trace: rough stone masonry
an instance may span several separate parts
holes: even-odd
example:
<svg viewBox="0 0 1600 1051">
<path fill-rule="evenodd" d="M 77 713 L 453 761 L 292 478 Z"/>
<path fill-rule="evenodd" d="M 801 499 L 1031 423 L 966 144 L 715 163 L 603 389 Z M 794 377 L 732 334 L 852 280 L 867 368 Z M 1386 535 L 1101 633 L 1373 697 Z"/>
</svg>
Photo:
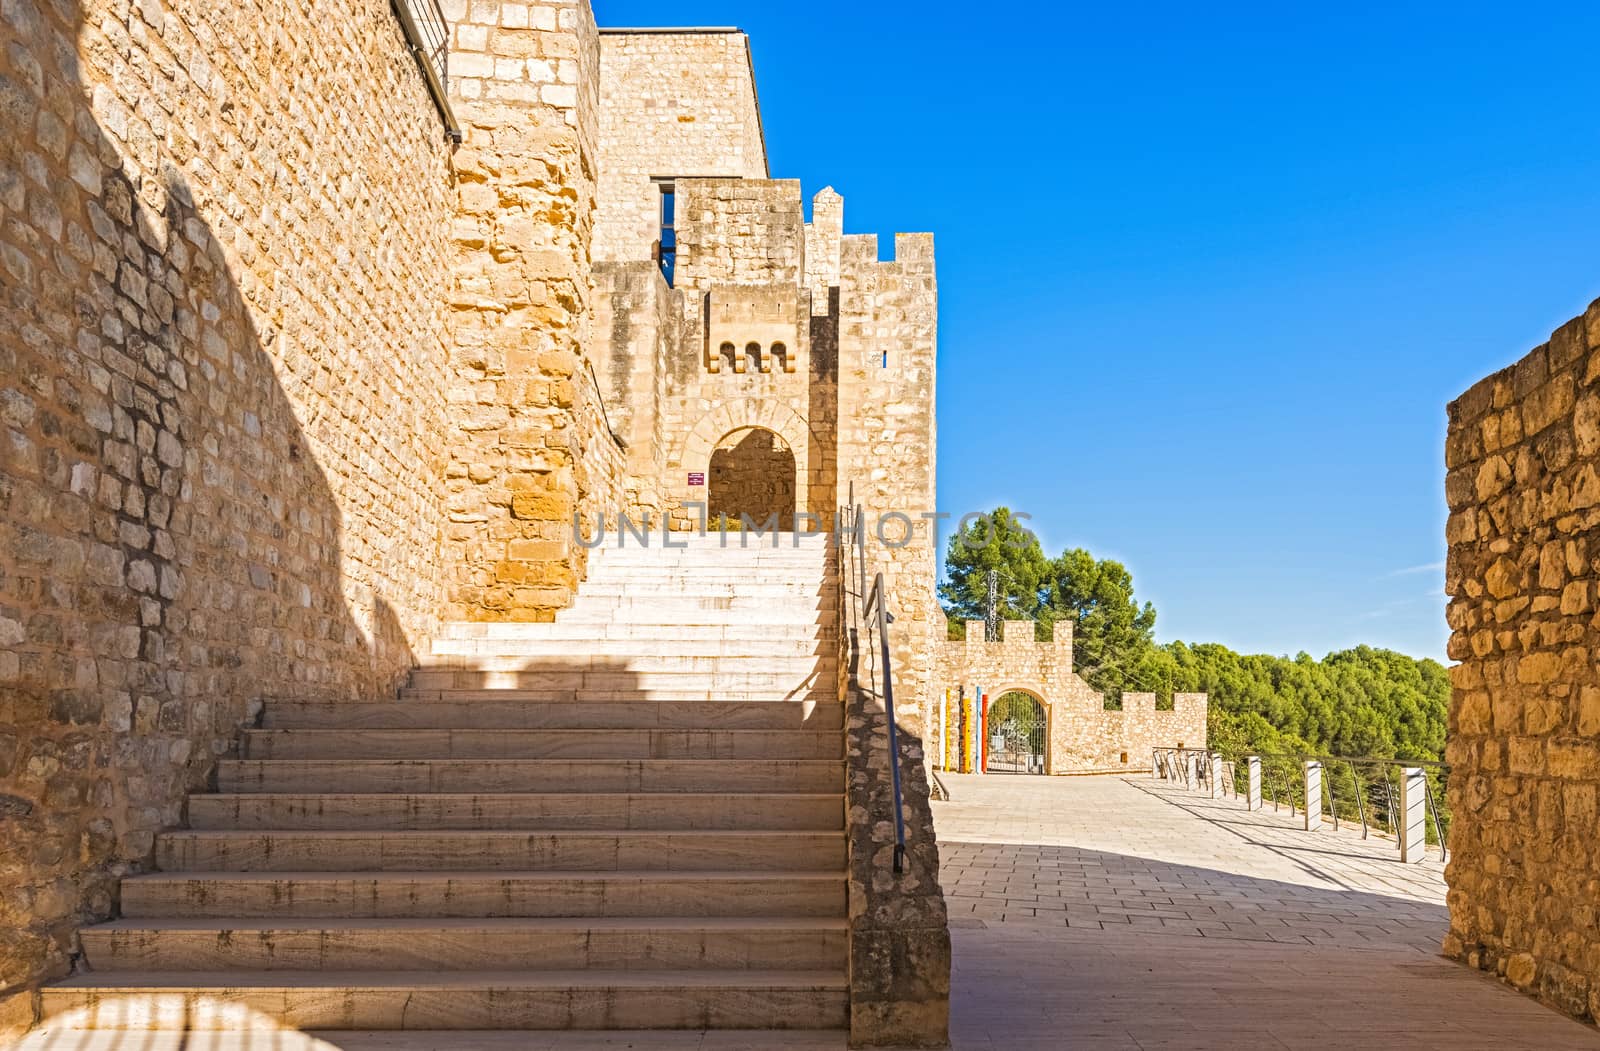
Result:
<svg viewBox="0 0 1600 1051">
<path fill-rule="evenodd" d="M 114 915 L 116 877 L 149 865 L 153 833 L 182 822 L 185 793 L 203 785 L 266 700 L 391 698 L 444 620 L 550 620 L 586 574 L 586 538 L 621 511 L 687 526 L 712 477 L 724 508 L 783 501 L 830 518 L 851 490 L 874 511 L 934 509 L 937 296 L 931 235 L 898 235 L 893 260 L 880 260 L 877 239 L 844 234 L 842 197 L 823 188 L 806 223 L 799 184 L 770 179 L 747 39 L 736 31 L 601 33 L 585 0 L 447 0 L 448 97 L 463 131 L 458 145 L 386 0 L 2 0 L 0 11 L 0 1032 L 23 1021 L 31 989 L 73 967 L 78 927 Z M 907 545 L 869 544 L 888 574 L 899 618 L 892 634 L 911 754 L 932 699 L 934 538 L 920 519 Z M 916 1013 L 942 1034 L 948 940 Z M 919 853 L 924 897 L 938 894 L 932 838 Z M 934 950 L 944 924 L 937 903 L 927 909 Z"/>
<path fill-rule="evenodd" d="M 1447 868 L 1451 927 L 1444 953 L 1493 974 L 1581 1019 L 1600 1018 L 1600 838 L 1596 837 L 1600 765 L 1600 618 L 1596 604 L 1600 573 L 1600 305 L 1599 300 L 1520 361 L 1474 385 L 1450 406 L 1447 444 L 1449 655 L 1455 661 L 1448 744 L 1451 859 Z"/>
</svg>

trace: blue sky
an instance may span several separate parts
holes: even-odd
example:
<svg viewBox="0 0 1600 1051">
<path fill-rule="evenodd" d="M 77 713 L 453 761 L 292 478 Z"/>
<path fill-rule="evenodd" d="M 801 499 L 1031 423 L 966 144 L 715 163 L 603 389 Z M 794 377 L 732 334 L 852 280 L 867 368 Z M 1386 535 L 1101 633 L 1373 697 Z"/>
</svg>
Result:
<svg viewBox="0 0 1600 1051">
<path fill-rule="evenodd" d="M 1444 405 L 1478 378 L 1515 360 L 1600 294 L 1600 7 L 1591 4 L 1409 5 L 1117 4 L 781 3 L 594 1 L 601 25 L 697 24 L 739 26 L 751 34 L 773 174 L 843 193 L 849 232 L 935 231 L 940 274 L 939 485 L 941 508 L 958 513 L 1004 504 L 1032 514 L 1048 552 L 1076 545 L 1129 564 L 1140 595 L 1157 604 L 1159 638 L 1223 642 L 1241 651 L 1316 654 L 1362 642 L 1443 658 Z"/>
</svg>

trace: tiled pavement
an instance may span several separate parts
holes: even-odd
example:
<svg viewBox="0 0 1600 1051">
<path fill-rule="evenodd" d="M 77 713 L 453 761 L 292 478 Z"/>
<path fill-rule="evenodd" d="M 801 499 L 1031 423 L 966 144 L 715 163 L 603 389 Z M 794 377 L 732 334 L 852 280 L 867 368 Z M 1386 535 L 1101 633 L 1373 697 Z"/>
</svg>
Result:
<svg viewBox="0 0 1600 1051">
<path fill-rule="evenodd" d="M 1286 811 L 1247 813 L 1238 799 L 1214 800 L 1147 777 L 1046 778 L 942 776 L 954 797 L 935 811 L 955 952 L 951 1033 L 957 1049 L 1346 1048 L 1533 1049 L 1600 1048 L 1600 1034 L 1436 955 L 1447 922 L 1442 865 L 1436 860 L 1402 867 L 1391 841 L 1343 830 L 1306 833 Z"/>
</svg>

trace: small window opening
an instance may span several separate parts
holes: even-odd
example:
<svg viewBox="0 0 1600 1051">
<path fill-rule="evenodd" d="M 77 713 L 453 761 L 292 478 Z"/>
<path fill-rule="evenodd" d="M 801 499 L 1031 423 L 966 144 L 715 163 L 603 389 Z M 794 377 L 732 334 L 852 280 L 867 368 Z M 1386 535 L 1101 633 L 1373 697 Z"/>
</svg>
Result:
<svg viewBox="0 0 1600 1051">
<path fill-rule="evenodd" d="M 767 371 L 763 366 L 762 352 L 760 344 L 756 342 L 749 342 L 744 350 L 749 363 L 757 371 Z"/>
<path fill-rule="evenodd" d="M 771 354 L 774 359 L 781 359 L 783 369 L 786 373 L 795 371 L 795 363 L 785 343 L 776 341 L 771 348 Z"/>
<path fill-rule="evenodd" d="M 660 191 L 659 237 L 656 245 L 657 259 L 662 273 L 669 287 L 674 286 L 676 257 L 675 208 L 675 183 L 665 180 L 656 180 Z"/>
<path fill-rule="evenodd" d="M 719 348 L 718 360 L 714 363 L 717 367 L 712 371 L 720 371 L 720 367 L 725 364 L 730 371 L 736 371 L 739 364 L 735 345 L 731 342 L 723 342 Z"/>
</svg>

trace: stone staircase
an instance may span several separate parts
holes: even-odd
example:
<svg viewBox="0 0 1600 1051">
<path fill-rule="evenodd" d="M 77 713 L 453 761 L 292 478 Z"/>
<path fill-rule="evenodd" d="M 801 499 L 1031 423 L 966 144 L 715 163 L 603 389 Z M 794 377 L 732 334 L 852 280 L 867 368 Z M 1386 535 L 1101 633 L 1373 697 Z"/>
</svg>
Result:
<svg viewBox="0 0 1600 1051">
<path fill-rule="evenodd" d="M 383 1047 L 470 1046 L 440 1030 L 609 1029 L 843 1030 L 849 1023 L 842 739 L 830 551 L 822 537 L 745 550 L 735 536 L 690 539 L 688 548 L 599 551 L 575 604 L 550 624 L 450 624 L 396 703 L 270 702 L 236 758 L 220 763 L 216 793 L 190 798 L 188 827 L 159 837 L 155 872 L 122 881 L 122 918 L 82 931 L 84 973 L 43 990 L 44 1030 L 430 1030 L 425 1046 L 386 1033 Z"/>
</svg>

